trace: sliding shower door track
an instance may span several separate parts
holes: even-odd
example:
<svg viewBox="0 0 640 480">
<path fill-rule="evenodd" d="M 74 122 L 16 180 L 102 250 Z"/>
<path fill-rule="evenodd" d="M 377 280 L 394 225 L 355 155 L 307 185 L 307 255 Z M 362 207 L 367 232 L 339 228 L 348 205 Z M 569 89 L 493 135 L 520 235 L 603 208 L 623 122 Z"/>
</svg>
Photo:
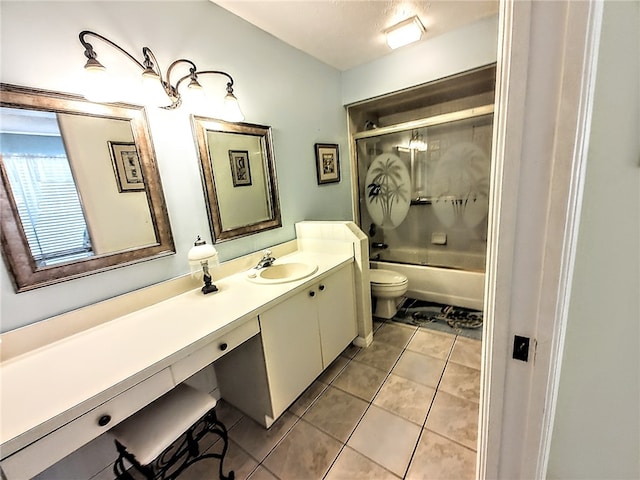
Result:
<svg viewBox="0 0 640 480">
<path fill-rule="evenodd" d="M 459 111 L 438 115 L 431 117 L 373 129 L 357 133 L 353 135 L 354 140 L 362 139 L 414 129 L 443 124 L 482 116 L 494 113 L 494 105 L 492 104 Z"/>
</svg>

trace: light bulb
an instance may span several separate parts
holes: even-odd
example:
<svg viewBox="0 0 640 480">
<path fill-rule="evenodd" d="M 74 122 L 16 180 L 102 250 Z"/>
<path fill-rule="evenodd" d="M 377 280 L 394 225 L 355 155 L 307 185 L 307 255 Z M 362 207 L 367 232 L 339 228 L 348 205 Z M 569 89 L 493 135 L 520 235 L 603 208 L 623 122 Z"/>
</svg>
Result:
<svg viewBox="0 0 640 480">
<path fill-rule="evenodd" d="M 420 40 L 425 29 L 418 17 L 414 16 L 395 25 L 386 30 L 386 42 L 390 48 L 395 49 Z"/>
<path fill-rule="evenodd" d="M 221 119 L 231 122 L 240 122 L 244 120 L 244 116 L 240 108 L 237 98 L 230 92 L 224 97 L 224 101 L 222 111 Z"/>
<path fill-rule="evenodd" d="M 409 143 L 409 149 L 425 152 L 428 148 L 428 144 L 424 140 L 422 135 L 418 131 L 414 131 L 412 135 L 411 139 Z"/>
<path fill-rule="evenodd" d="M 84 69 L 84 82 L 83 89 L 85 98 L 90 101 L 100 103 L 106 103 L 115 102 L 119 100 L 118 90 L 115 81 L 105 68 L 96 68 L 90 67 Z"/>
<path fill-rule="evenodd" d="M 149 106 L 160 107 L 166 106 L 170 104 L 170 100 L 163 87 L 159 76 L 151 74 L 142 74 L 142 87 L 144 98 L 144 103 Z"/>
<path fill-rule="evenodd" d="M 209 103 L 209 99 L 207 95 L 205 90 L 199 83 L 195 82 L 189 84 L 187 90 L 183 89 L 183 94 L 184 100 L 190 103 L 195 106 Z"/>
</svg>

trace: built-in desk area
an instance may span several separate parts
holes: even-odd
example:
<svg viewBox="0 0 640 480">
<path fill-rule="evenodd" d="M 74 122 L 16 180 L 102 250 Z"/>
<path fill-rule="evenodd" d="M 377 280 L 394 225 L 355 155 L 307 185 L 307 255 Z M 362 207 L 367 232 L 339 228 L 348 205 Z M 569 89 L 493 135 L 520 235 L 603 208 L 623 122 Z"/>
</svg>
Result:
<svg viewBox="0 0 640 480">
<path fill-rule="evenodd" d="M 9 480 L 29 478 L 44 470 L 168 391 L 204 367 L 232 352 L 251 339 L 261 338 L 261 317 L 269 317 L 277 306 L 286 305 L 288 300 L 307 295 L 304 290 L 319 284 L 339 270 L 348 273 L 352 302 L 349 317 L 353 319 L 352 335 L 347 343 L 363 333 L 358 321 L 362 293 L 356 286 L 362 277 L 360 261 L 355 258 L 353 241 L 330 243 L 331 247 L 322 252 L 320 248 L 301 248 L 281 258 L 278 262 L 306 262 L 318 265 L 315 273 L 302 279 L 285 283 L 259 284 L 248 280 L 246 269 L 216 280 L 219 292 L 204 296 L 199 288 L 188 291 L 5 360 L 0 365 L 1 402 L 0 406 L 1 464 L 3 473 Z M 280 391 L 273 395 L 283 407 Z M 266 414 L 279 414 L 273 409 Z M 320 245 L 313 239 L 311 245 Z"/>
</svg>

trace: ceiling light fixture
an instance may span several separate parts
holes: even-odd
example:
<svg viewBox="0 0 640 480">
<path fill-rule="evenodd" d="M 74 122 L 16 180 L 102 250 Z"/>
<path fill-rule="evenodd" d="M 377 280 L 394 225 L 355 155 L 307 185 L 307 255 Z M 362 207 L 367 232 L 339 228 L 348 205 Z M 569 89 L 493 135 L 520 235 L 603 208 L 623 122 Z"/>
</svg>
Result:
<svg viewBox="0 0 640 480">
<path fill-rule="evenodd" d="M 86 72 L 91 73 L 93 77 L 103 77 L 107 70 L 98 60 L 92 45 L 85 40 L 85 36 L 94 36 L 122 53 L 136 64 L 142 71 L 142 78 L 148 87 L 147 91 L 155 90 L 155 98 L 160 99 L 163 109 L 177 109 L 182 103 L 182 96 L 179 90 L 181 83 L 189 79 L 187 86 L 189 91 L 200 92 L 204 89 L 198 81 L 198 75 L 214 74 L 227 77 L 226 95 L 223 104 L 223 110 L 220 116 L 224 120 L 235 122 L 244 120 L 238 101 L 233 92 L 233 78 L 227 72 L 215 70 L 198 70 L 194 62 L 187 59 L 177 59 L 169 65 L 164 78 L 157 60 L 150 48 L 146 47 L 142 48 L 143 61 L 141 62 L 114 42 L 101 35 L 91 31 L 82 31 L 79 35 L 80 42 L 85 49 L 84 54 L 87 60 L 84 67 Z M 179 78 L 174 84 L 171 80 L 171 76 L 175 67 L 181 64 L 186 64 L 189 68 L 189 73 Z M 96 79 L 87 88 L 95 92 L 97 85 L 102 86 L 98 90 L 107 86 L 106 82 Z"/>
<path fill-rule="evenodd" d="M 385 30 L 386 40 L 387 43 L 390 48 L 395 49 L 420 40 L 425 29 L 419 18 L 416 15 L 400 22 Z"/>
</svg>

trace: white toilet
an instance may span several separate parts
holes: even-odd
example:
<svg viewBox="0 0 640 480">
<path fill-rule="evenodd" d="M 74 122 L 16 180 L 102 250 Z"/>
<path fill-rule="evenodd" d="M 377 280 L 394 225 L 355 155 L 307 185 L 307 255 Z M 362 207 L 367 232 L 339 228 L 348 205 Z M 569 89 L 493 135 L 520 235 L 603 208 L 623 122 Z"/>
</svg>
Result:
<svg viewBox="0 0 640 480">
<path fill-rule="evenodd" d="M 370 281 L 372 294 L 376 299 L 376 307 L 374 316 L 387 319 L 392 318 L 396 313 L 399 305 L 408 289 L 408 280 L 405 275 L 390 270 L 382 269 L 370 269 Z"/>
</svg>

